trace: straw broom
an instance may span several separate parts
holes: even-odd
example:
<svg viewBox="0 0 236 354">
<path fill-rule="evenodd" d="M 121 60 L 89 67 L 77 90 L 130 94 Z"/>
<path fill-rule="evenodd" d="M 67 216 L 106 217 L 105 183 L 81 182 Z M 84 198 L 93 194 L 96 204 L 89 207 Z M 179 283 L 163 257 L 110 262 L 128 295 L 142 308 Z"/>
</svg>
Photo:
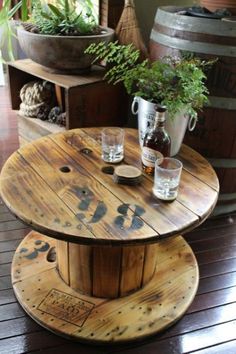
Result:
<svg viewBox="0 0 236 354">
<path fill-rule="evenodd" d="M 143 59 L 148 57 L 148 52 L 143 40 L 138 23 L 135 11 L 134 1 L 132 0 L 125 0 L 125 3 L 124 8 L 117 26 L 115 30 L 116 35 L 118 40 L 120 44 L 122 44 L 126 45 L 132 43 L 136 48 L 140 50 L 141 54 L 141 59 Z"/>
</svg>

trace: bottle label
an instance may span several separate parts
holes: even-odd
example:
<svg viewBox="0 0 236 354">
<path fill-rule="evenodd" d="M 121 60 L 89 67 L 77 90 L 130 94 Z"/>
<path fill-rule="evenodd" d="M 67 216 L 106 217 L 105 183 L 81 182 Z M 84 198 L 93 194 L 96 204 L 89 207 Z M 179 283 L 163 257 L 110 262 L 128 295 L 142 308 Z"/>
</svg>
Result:
<svg viewBox="0 0 236 354">
<path fill-rule="evenodd" d="M 142 163 L 147 167 L 154 167 L 155 165 L 155 161 L 158 159 L 163 159 L 163 154 L 160 152 L 147 147 L 143 147 L 142 150 Z M 161 161 L 160 162 L 161 164 Z"/>
</svg>

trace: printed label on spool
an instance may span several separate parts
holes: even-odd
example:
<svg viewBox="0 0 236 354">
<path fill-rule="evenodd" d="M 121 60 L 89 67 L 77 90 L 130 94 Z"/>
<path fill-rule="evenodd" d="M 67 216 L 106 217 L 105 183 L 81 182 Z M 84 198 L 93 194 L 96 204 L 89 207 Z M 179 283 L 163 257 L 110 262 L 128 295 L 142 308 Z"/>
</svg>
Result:
<svg viewBox="0 0 236 354">
<path fill-rule="evenodd" d="M 160 161 L 160 165 L 161 163 L 163 158 L 163 154 L 160 152 L 153 149 L 147 147 L 143 147 L 142 150 L 142 162 L 145 166 L 150 167 L 155 167 L 155 162 L 157 159 L 161 159 Z"/>
</svg>

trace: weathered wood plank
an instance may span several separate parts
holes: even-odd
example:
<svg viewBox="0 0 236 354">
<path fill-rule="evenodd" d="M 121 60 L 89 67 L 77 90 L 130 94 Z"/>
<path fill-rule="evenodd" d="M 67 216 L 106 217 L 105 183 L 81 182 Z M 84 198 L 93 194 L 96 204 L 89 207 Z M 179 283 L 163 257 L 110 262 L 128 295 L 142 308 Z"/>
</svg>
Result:
<svg viewBox="0 0 236 354">
<path fill-rule="evenodd" d="M 12 161 L 12 166 L 9 170 L 7 167 L 2 169 L 1 176 L 2 180 L 1 187 L 1 193 L 4 193 L 6 198 L 14 198 L 15 202 L 16 203 L 10 204 L 5 200 L 13 213 L 18 215 L 23 220 L 30 225 L 33 224 L 35 228 L 46 233 L 51 233 L 55 236 L 60 237 L 61 233 L 58 231 L 64 229 L 63 233 L 67 234 L 71 231 L 72 235 L 87 236 L 91 233 L 80 223 L 76 220 L 75 215 L 61 200 L 48 186 L 46 182 L 33 170 L 27 162 L 18 156 L 18 152 L 11 157 Z M 32 189 L 37 184 L 37 193 L 31 198 Z M 53 229 L 48 226 L 53 224 Z M 19 173 L 19 167 L 22 172 L 24 173 Z M 81 225 L 79 230 L 76 226 Z"/>
<path fill-rule="evenodd" d="M 212 292 L 208 293 L 204 293 L 196 296 L 193 303 L 192 303 L 187 312 L 188 313 L 190 313 L 207 309 L 224 305 L 235 302 L 236 296 L 236 288 L 234 285 L 233 287 L 225 288 Z M 220 311 L 220 309 L 217 310 Z M 200 282 L 201 284 L 201 279 Z"/>
<path fill-rule="evenodd" d="M 217 249 L 207 250 L 203 252 L 197 253 L 196 252 L 196 257 L 198 261 L 199 264 L 206 264 L 227 259 L 235 258 L 236 251 L 236 247 L 234 246 L 230 246 L 232 247 L 224 247 Z"/>
<path fill-rule="evenodd" d="M 59 273 L 64 281 L 69 285 L 70 285 L 70 271 L 69 264 L 74 260 L 69 259 L 69 243 L 65 241 L 60 241 L 58 240 L 56 244 L 56 252 L 57 266 Z"/>
<path fill-rule="evenodd" d="M 0 291 L 0 305 L 7 304 L 12 302 L 16 302 L 17 301 L 14 294 L 12 287 L 11 289 L 3 290 Z"/>
<path fill-rule="evenodd" d="M 189 244 L 196 241 L 213 240 L 219 237 L 222 237 L 222 229 L 224 226 L 224 234 L 223 236 L 227 239 L 228 236 L 236 235 L 236 228 L 235 224 L 232 224 L 223 226 L 217 225 L 214 228 L 213 226 L 208 229 L 207 227 L 204 228 L 202 227 L 206 224 L 204 223 L 196 229 L 191 232 L 192 233 L 185 234 L 185 237 Z"/>
<path fill-rule="evenodd" d="M 7 221 L 3 223 L 0 224 L 0 232 L 5 231 L 15 230 L 20 229 L 25 229 L 26 227 L 27 226 L 20 221 L 18 220 L 12 220 L 14 221 L 10 220 L 12 221 Z"/>
<path fill-rule="evenodd" d="M 29 231 L 29 229 L 27 228 L 23 229 L 21 229 L 6 231 L 0 232 L 0 241 L 6 241 L 22 239 Z"/>
<path fill-rule="evenodd" d="M 178 335 L 181 335 L 185 333 L 188 333 L 205 328 L 206 329 L 209 327 L 222 324 L 228 322 L 233 321 L 235 318 L 236 302 L 230 304 L 222 306 L 216 308 L 206 309 L 203 311 L 198 312 L 189 314 L 185 316 L 174 326 L 170 328 L 168 332 L 160 336 L 160 339 L 167 338 Z"/>
<path fill-rule="evenodd" d="M 57 337 L 49 332 L 50 331 L 43 331 L 37 332 L 4 339 L 1 340 L 1 354 L 8 354 L 10 349 L 12 354 L 16 354 L 34 351 L 37 350 L 42 350 L 46 347 L 50 347 L 54 345 L 59 345 L 67 342 L 64 338 Z"/>
<path fill-rule="evenodd" d="M 7 252 L 1 252 L 0 255 L 0 265 L 3 264 L 11 262 L 14 255 L 14 251 L 11 251 Z"/>
<path fill-rule="evenodd" d="M 16 220 L 16 217 L 10 213 L 8 212 L 4 213 L 1 213 L 0 216 L 0 222 L 6 222 Z"/>
<path fill-rule="evenodd" d="M 0 310 L 1 308 L 0 315 L 0 321 L 4 321 L 20 317 L 25 316 L 25 313 L 22 308 L 17 301 L 16 303 L 4 304 L 6 305 L 1 305 Z"/>
<path fill-rule="evenodd" d="M 14 251 L 20 243 L 21 241 L 21 239 L 18 239 L 14 240 L 4 241 L 0 243 L 0 250 L 1 252 L 5 252 Z"/>
<path fill-rule="evenodd" d="M 231 340 L 233 341 L 228 342 L 213 346 L 214 347 L 208 347 L 207 349 L 203 349 L 198 351 L 195 351 L 195 354 L 235 354 L 236 342 L 236 340 Z"/>
<path fill-rule="evenodd" d="M 143 344 L 136 345 L 136 347 L 131 349 L 124 349 L 113 351 L 117 353 L 128 354 L 141 354 L 145 353 L 154 354 L 165 354 L 170 353 L 177 354 L 181 353 L 186 354 L 190 352 L 199 350 L 208 347 L 221 344 L 222 342 L 231 341 L 235 339 L 235 331 L 236 321 L 232 321 L 227 323 L 214 326 L 204 329 L 202 329 L 185 334 L 175 337 L 171 338 L 170 342 L 169 338 L 161 340 L 155 340 L 151 343 Z"/>
<path fill-rule="evenodd" d="M 139 289 L 141 287 L 143 278 L 143 274 L 145 254 L 145 246 L 132 246 L 123 248 L 122 256 L 121 271 L 121 277 L 120 292 L 121 296 L 127 295 L 132 291 Z"/>
<path fill-rule="evenodd" d="M 210 264 L 201 265 L 200 268 L 200 272 L 202 280 L 204 278 L 211 277 L 217 275 L 233 272 L 236 272 L 236 258 L 232 258 L 234 259 L 224 260 L 219 262 L 215 262 L 209 265 Z"/>
<path fill-rule="evenodd" d="M 201 294 L 218 290 L 225 288 L 227 288 L 232 287 L 236 285 L 236 272 L 231 272 L 233 273 L 229 273 L 217 276 L 202 279 L 198 289 L 197 294 Z"/>
<path fill-rule="evenodd" d="M 70 285 L 72 288 L 77 290 L 84 294 L 92 295 L 93 284 L 92 283 L 93 276 L 92 273 L 93 251 L 91 246 L 74 244 L 69 242 L 69 262 L 70 260 L 69 269 L 69 273 Z"/>
<path fill-rule="evenodd" d="M 118 297 L 119 293 L 119 282 L 121 271 L 121 262 L 122 252 L 121 247 L 113 247 L 106 246 L 102 247 L 93 247 L 93 252 L 92 275 L 93 283 L 92 292 L 93 296 L 103 297 L 110 298 L 114 298 Z"/>
<path fill-rule="evenodd" d="M 1 339 L 27 334 L 30 332 L 33 332 L 42 331 L 42 327 L 40 326 L 34 321 L 28 317 L 24 316 L 19 318 L 9 319 L 6 321 L 0 322 L 0 339 Z M 11 352 L 11 348 L 9 348 L 9 352 Z"/>
<path fill-rule="evenodd" d="M 203 252 L 207 250 L 209 251 L 213 249 L 228 247 L 232 247 L 236 246 L 236 234 L 232 234 L 234 235 L 228 235 L 227 237 L 223 237 L 223 236 L 217 238 L 217 237 L 213 240 L 214 239 L 207 240 L 209 239 L 192 242 L 191 245 L 192 249 L 197 253 L 198 252 Z"/>
<path fill-rule="evenodd" d="M 2 264 L 0 268 L 0 277 L 3 276 L 10 275 L 11 267 L 11 263 L 6 263 L 8 264 Z"/>
</svg>

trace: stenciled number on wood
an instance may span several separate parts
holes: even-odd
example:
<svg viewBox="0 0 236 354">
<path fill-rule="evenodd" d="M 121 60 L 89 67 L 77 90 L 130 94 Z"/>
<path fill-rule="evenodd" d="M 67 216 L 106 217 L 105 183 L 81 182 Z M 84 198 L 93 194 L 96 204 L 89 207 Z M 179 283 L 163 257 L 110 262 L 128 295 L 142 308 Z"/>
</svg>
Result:
<svg viewBox="0 0 236 354">
<path fill-rule="evenodd" d="M 141 207 L 138 205 L 134 205 L 135 209 L 134 211 L 130 210 L 131 205 L 129 204 L 123 203 L 125 204 L 120 205 L 117 209 L 120 215 L 117 216 L 115 220 L 115 225 L 121 229 L 131 230 L 129 229 L 136 230 L 142 228 L 144 224 L 141 218 L 139 217 L 145 213 L 145 209 Z M 128 214 L 132 213 L 131 214 L 131 215 Z"/>
<path fill-rule="evenodd" d="M 96 200 L 94 193 L 90 189 L 86 187 L 77 187 L 77 186 L 73 188 L 73 191 L 80 200 L 78 208 L 81 211 L 75 215 L 79 220 L 87 224 L 91 224 L 99 222 L 106 214 L 108 209 L 106 205 L 103 201 Z M 140 217 L 145 213 L 145 209 L 138 205 L 134 205 L 134 211 L 131 210 L 132 205 L 125 203 L 120 205 L 117 209 L 119 215 L 115 218 L 114 223 L 118 228 L 128 230 L 136 230 L 142 228 L 144 224 Z M 94 211 L 91 217 L 91 209 L 95 210 Z M 89 214 L 89 218 L 86 218 L 86 214 Z"/>
<path fill-rule="evenodd" d="M 39 254 L 39 253 L 48 251 L 50 247 L 50 245 L 48 243 L 41 240 L 36 240 L 34 243 L 35 246 L 37 246 L 33 248 L 33 251 L 26 248 L 21 248 L 20 250 L 20 254 L 24 254 L 23 257 L 24 257 L 31 260 L 37 258 Z M 27 252 L 31 251 L 30 252 L 30 253 Z M 40 247 L 37 247 L 38 246 Z M 26 253 L 28 254 L 25 254 Z"/>
<path fill-rule="evenodd" d="M 82 211 L 76 215 L 78 219 L 87 223 L 96 223 L 100 221 L 105 215 L 107 211 L 107 207 L 104 202 L 99 200 L 95 200 L 95 198 L 94 194 L 90 189 L 86 188 L 84 188 L 76 187 L 75 192 L 78 197 L 79 197 L 80 201 L 80 202 L 77 208 Z M 95 210 L 91 218 L 90 219 L 86 219 L 86 214 L 91 206 L 95 208 Z"/>
</svg>

